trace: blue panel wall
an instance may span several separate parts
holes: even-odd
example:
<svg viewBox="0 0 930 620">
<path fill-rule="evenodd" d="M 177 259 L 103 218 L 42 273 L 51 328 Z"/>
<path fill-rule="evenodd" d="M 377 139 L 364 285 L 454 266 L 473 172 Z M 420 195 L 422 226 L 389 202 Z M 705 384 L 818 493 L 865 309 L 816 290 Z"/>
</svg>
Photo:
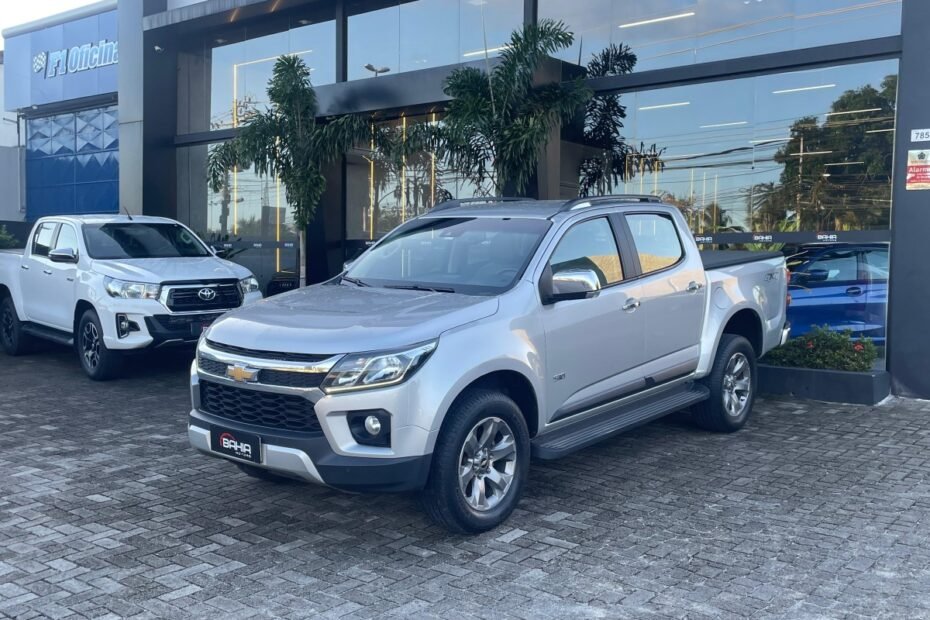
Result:
<svg viewBox="0 0 930 620">
<path fill-rule="evenodd" d="M 26 187 L 27 219 L 32 220 L 48 215 L 100 213 L 114 213 L 118 211 L 118 118 L 116 105 L 28 120 L 27 124 Z"/>
</svg>

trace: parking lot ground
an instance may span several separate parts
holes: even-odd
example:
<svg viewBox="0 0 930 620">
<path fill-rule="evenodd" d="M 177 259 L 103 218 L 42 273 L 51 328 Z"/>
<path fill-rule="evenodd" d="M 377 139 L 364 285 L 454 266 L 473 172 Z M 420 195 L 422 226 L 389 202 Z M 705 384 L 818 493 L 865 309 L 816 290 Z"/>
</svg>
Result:
<svg viewBox="0 0 930 620">
<path fill-rule="evenodd" d="M 231 464 L 196 454 L 186 444 L 188 360 L 182 355 L 131 359 L 125 379 L 103 385 L 86 380 L 70 352 L 54 349 L 34 356 L 0 361 L 0 616 L 19 617 L 344 617 L 491 618 L 649 617 L 930 617 L 930 403 L 900 400 L 875 408 L 788 401 L 761 400 L 747 429 L 734 435 L 716 435 L 695 429 L 683 414 L 648 426 L 554 463 L 535 463 L 522 505 L 504 527 L 474 538 L 451 536 L 428 522 L 411 496 L 353 496 L 299 483 L 269 484 L 244 476 Z"/>
</svg>

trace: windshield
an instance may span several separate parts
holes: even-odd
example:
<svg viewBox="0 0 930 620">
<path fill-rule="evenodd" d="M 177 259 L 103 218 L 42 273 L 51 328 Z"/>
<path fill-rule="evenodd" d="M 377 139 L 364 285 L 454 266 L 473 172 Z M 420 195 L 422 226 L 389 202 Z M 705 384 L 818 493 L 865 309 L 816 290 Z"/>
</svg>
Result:
<svg viewBox="0 0 930 620">
<path fill-rule="evenodd" d="M 83 233 L 90 258 L 105 260 L 110 259 L 191 257 L 202 257 L 211 255 L 206 247 L 190 232 L 179 224 L 167 223 L 140 223 L 123 222 L 98 225 L 84 224 Z"/>
<path fill-rule="evenodd" d="M 468 294 L 488 295 L 501 293 L 511 287 L 524 271 L 550 224 L 547 220 L 508 218 L 450 218 L 417 219 L 398 229 L 354 263 L 346 273 L 346 280 L 357 284 L 389 287 L 420 288 Z"/>
</svg>

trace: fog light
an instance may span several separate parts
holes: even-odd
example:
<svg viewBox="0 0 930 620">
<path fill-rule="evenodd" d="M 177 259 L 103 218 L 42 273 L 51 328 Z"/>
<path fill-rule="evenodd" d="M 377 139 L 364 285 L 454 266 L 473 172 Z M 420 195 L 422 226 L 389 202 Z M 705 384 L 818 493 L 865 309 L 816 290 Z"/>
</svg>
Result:
<svg viewBox="0 0 930 620">
<path fill-rule="evenodd" d="M 381 422 L 377 417 L 372 415 L 373 416 L 368 416 L 365 420 L 365 428 L 368 433 L 373 436 L 377 436 L 381 430 Z"/>
<path fill-rule="evenodd" d="M 353 438 L 360 445 L 387 447 L 391 446 L 391 415 L 386 411 L 379 409 L 347 412 L 347 422 Z"/>
</svg>

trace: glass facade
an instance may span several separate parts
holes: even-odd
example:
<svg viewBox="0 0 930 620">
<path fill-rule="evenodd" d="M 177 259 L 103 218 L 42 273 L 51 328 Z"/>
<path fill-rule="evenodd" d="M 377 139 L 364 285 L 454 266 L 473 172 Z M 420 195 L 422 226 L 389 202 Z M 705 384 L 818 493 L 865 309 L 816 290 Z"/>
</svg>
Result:
<svg viewBox="0 0 930 620">
<path fill-rule="evenodd" d="M 595 53 L 612 43 L 628 45 L 637 56 L 636 71 L 648 70 L 868 39 L 899 34 L 901 29 L 901 0 L 655 0 L 648 2 L 629 0 L 539 0 L 538 17 L 562 20 L 575 35 L 574 45 L 558 55 L 565 61 L 585 65 Z"/>
<path fill-rule="evenodd" d="M 489 56 L 497 56 L 510 37 L 512 31 L 521 27 L 523 19 L 523 0 L 417 0 L 410 2 L 397 2 L 385 3 L 379 9 L 362 11 L 362 6 L 351 7 L 348 22 L 348 80 L 377 76 L 376 74 L 403 72 L 484 59 L 486 50 Z"/>
<path fill-rule="evenodd" d="M 119 207 L 119 143 L 117 106 L 110 106 L 27 120 L 26 169 L 27 219 L 31 221 L 46 215 L 117 212 Z"/>
<path fill-rule="evenodd" d="M 283 54 L 294 54 L 303 59 L 311 71 L 311 82 L 316 86 L 336 82 L 336 69 L 335 20 L 312 23 L 304 19 L 294 23 L 289 30 L 248 39 L 248 31 L 239 32 L 240 40 L 231 43 L 232 35 L 214 40 L 216 47 L 210 48 L 210 115 L 209 128 L 213 130 L 238 126 L 257 110 L 261 110 L 268 106 L 267 87 L 275 61 Z"/>
<path fill-rule="evenodd" d="M 208 186 L 204 171 L 209 145 L 179 148 L 178 167 L 178 219 L 189 226 L 210 244 L 225 251 L 228 258 L 249 268 L 256 276 L 264 288 L 276 274 L 296 272 L 299 243 L 292 211 L 286 202 L 285 189 L 277 179 L 259 176 L 252 169 L 236 169 L 228 173 L 223 190 L 214 193 Z"/>
</svg>

